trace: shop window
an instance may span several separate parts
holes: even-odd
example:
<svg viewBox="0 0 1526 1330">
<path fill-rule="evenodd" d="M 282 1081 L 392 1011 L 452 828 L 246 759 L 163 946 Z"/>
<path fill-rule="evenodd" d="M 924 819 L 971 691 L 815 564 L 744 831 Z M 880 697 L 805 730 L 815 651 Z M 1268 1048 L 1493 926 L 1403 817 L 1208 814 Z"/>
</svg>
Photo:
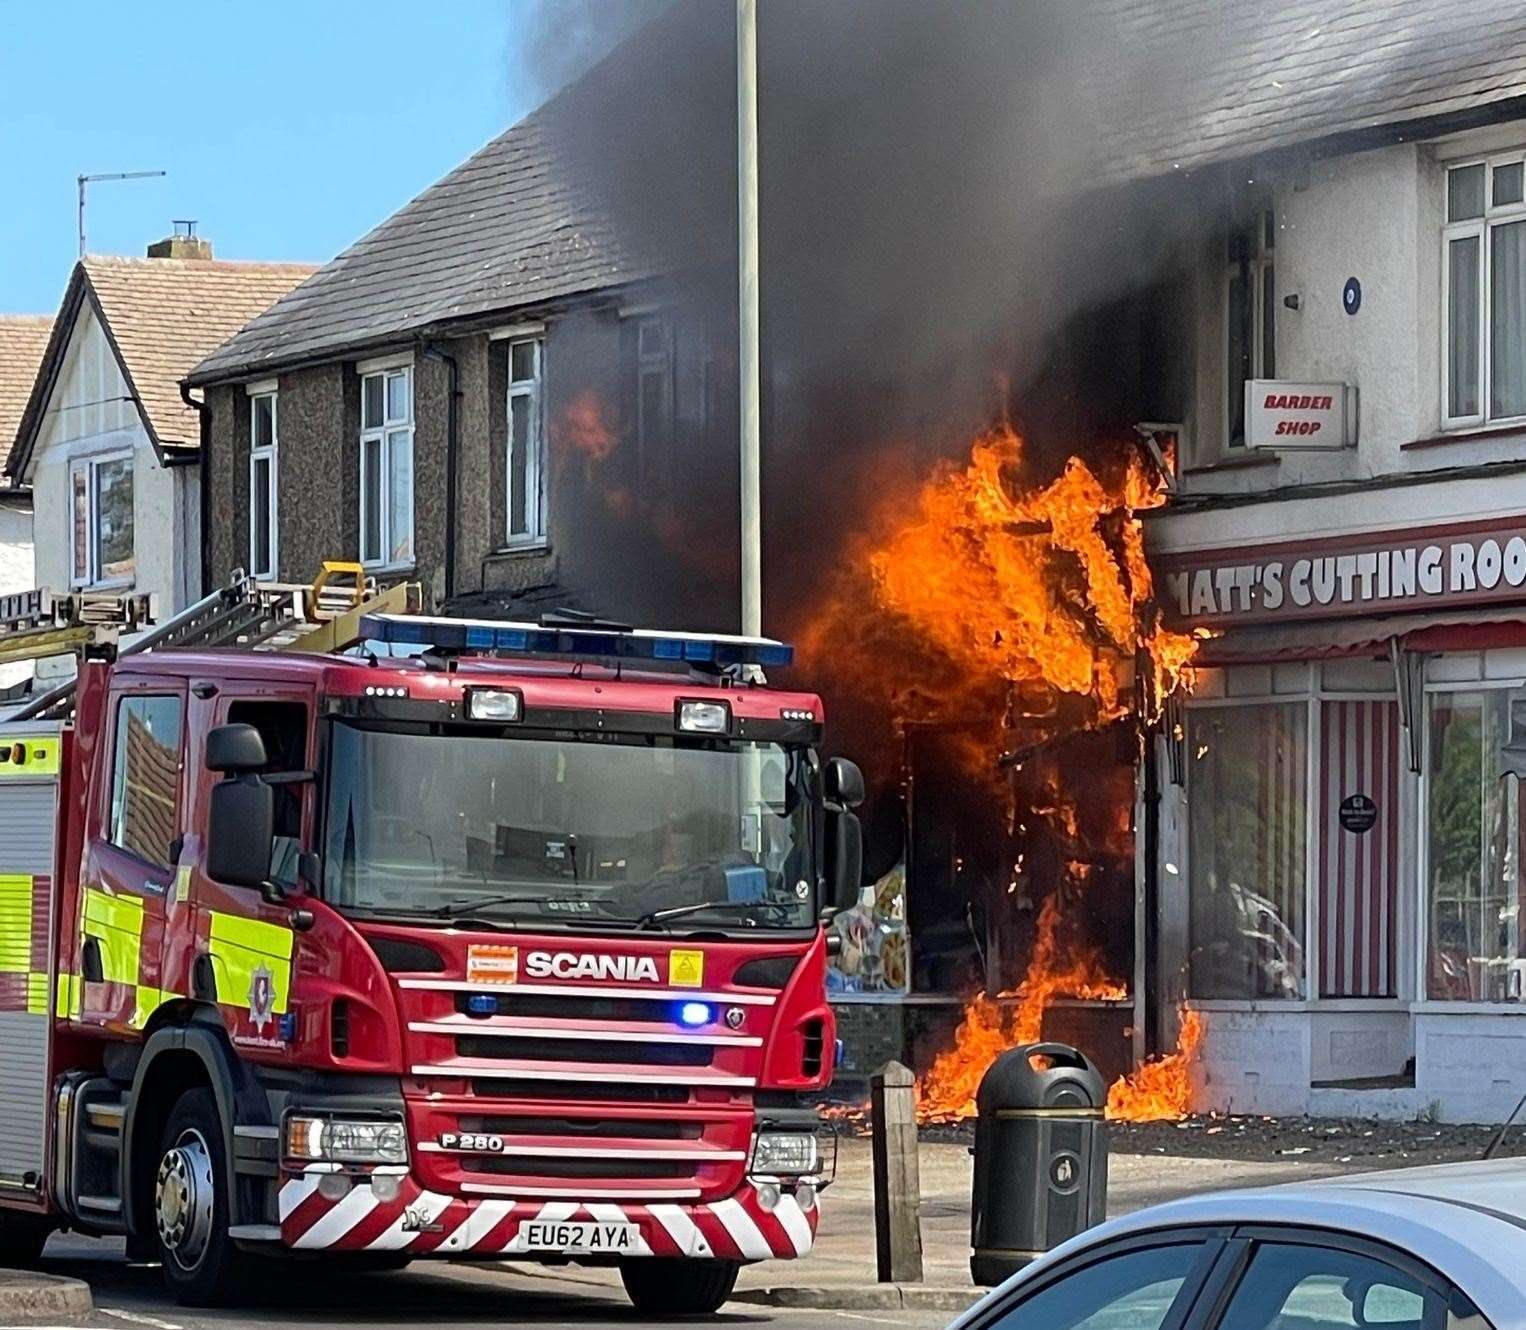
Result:
<svg viewBox="0 0 1526 1330">
<path fill-rule="evenodd" d="M 1522 944 L 1519 860 L 1520 824 L 1518 779 L 1501 775 L 1501 747 L 1509 735 L 1510 691 L 1492 690 L 1433 694 L 1430 699 L 1427 768 L 1428 993 L 1431 998 L 1480 1001 L 1520 1001 L 1526 984 L 1526 954 Z"/>
<path fill-rule="evenodd" d="M 1189 709 L 1188 719 L 1189 843 L 1189 996 L 1204 999 L 1296 999 L 1305 996 L 1304 932 L 1308 818 L 1307 779 L 1308 759 L 1307 704 L 1303 701 Z"/>
<path fill-rule="evenodd" d="M 1456 165 L 1447 170 L 1443 268 L 1446 343 L 1443 358 L 1443 424 L 1459 427 L 1526 417 L 1526 162 L 1518 152 L 1498 159 Z"/>
<path fill-rule="evenodd" d="M 1228 425 L 1226 436 L 1230 447 L 1245 446 L 1245 386 L 1250 380 L 1275 378 L 1275 215 L 1270 209 L 1259 214 L 1253 223 L 1229 237 L 1226 297 L 1226 417 Z"/>
</svg>

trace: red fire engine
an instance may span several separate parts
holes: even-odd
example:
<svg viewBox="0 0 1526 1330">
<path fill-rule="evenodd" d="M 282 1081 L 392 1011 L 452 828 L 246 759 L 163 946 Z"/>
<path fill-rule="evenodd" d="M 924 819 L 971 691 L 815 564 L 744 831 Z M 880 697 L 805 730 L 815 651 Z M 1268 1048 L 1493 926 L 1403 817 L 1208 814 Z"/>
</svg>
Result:
<svg viewBox="0 0 1526 1330">
<path fill-rule="evenodd" d="M 249 588 L 212 597 L 146 640 L 152 650 L 101 652 L 99 624 L 13 614 L 11 634 L 84 649 L 73 705 L 61 689 L 0 731 L 0 1265 L 34 1259 L 51 1230 L 127 1235 L 131 1253 L 158 1258 L 173 1293 L 190 1304 L 236 1299 L 253 1263 L 240 1254 L 341 1257 L 377 1269 L 425 1256 L 617 1264 L 633 1302 L 651 1312 L 713 1311 L 729 1293 L 742 1263 L 807 1253 L 833 1163 L 812 1102 L 831 1079 L 836 1038 L 824 986 L 828 946 L 822 922 L 858 890 L 862 778 L 849 761 L 819 758 L 824 712 L 817 696 L 763 687 L 756 669 L 788 663 L 790 648 L 768 640 L 646 632 L 561 615 L 521 624 L 378 614 L 351 617 L 351 654 L 193 647 L 203 641 L 254 643 L 281 631 Z"/>
</svg>

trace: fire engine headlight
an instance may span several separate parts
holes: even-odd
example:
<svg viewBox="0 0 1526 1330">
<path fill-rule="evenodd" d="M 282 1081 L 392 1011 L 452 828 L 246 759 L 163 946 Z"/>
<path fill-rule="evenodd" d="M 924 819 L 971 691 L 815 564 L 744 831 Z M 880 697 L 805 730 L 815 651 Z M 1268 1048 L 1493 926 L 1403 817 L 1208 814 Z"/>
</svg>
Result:
<svg viewBox="0 0 1526 1330">
<path fill-rule="evenodd" d="M 482 689 L 470 689 L 467 695 L 467 712 L 470 719 L 482 721 L 515 722 L 521 720 L 523 700 L 520 692 L 512 690 Z"/>
<path fill-rule="evenodd" d="M 683 700 L 678 703 L 678 729 L 688 732 L 715 734 L 726 734 L 730 727 L 730 712 L 728 703 L 705 700 Z"/>
<path fill-rule="evenodd" d="M 764 1131 L 757 1135 L 753 1153 L 752 1173 L 765 1176 L 791 1176 L 813 1174 L 819 1171 L 821 1158 L 816 1136 L 800 1132 L 782 1132 Z"/>
<path fill-rule="evenodd" d="M 286 1152 L 289 1158 L 328 1162 L 366 1164 L 405 1164 L 408 1159 L 406 1135 L 401 1122 L 353 1120 L 293 1115 L 286 1120 Z"/>
</svg>

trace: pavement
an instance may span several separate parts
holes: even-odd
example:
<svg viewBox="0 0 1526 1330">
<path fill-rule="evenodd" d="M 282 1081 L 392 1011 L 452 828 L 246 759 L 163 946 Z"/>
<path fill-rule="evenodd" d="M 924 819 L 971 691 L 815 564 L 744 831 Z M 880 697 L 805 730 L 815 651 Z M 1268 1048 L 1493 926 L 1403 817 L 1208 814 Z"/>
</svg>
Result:
<svg viewBox="0 0 1526 1330">
<path fill-rule="evenodd" d="M 126 1263 L 120 1244 L 65 1234 L 50 1240 L 41 1274 L 0 1272 L 0 1326 L 143 1327 L 153 1330 L 265 1330 L 314 1324 L 433 1329 L 515 1323 L 632 1329 L 644 1324 L 629 1307 L 615 1272 L 577 1267 L 553 1269 L 502 1262 L 482 1264 L 419 1262 L 402 1273 L 345 1276 L 337 1266 L 292 1265 L 292 1278 L 264 1292 L 258 1305 L 226 1311 L 189 1311 L 168 1300 L 156 1268 Z M 825 1193 L 817 1246 L 804 1261 L 763 1263 L 743 1270 L 735 1297 L 709 1325 L 814 1330 L 839 1319 L 923 1330 L 943 1326 L 984 1292 L 971 1284 L 968 1267 L 971 1160 L 965 1143 L 923 1142 L 920 1153 L 924 1279 L 919 1285 L 876 1283 L 869 1141 L 850 1137 L 841 1142 L 837 1182 Z M 1328 1159 L 1293 1158 L 1277 1161 L 1116 1153 L 1110 1159 L 1109 1214 L 1121 1214 L 1182 1194 L 1303 1179 L 1350 1169 Z"/>
</svg>

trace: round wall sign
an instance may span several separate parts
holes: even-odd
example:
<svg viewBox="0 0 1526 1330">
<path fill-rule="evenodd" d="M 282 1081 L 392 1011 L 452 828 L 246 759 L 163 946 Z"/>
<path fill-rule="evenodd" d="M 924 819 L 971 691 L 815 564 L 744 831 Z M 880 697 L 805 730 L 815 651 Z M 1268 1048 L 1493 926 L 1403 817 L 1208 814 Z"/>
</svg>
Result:
<svg viewBox="0 0 1526 1330">
<path fill-rule="evenodd" d="M 1355 315 L 1360 308 L 1362 300 L 1361 284 L 1357 278 L 1351 276 L 1346 282 L 1343 291 L 1343 307 L 1348 315 Z"/>
<path fill-rule="evenodd" d="M 1376 803 L 1366 794 L 1354 794 L 1342 799 L 1338 809 L 1338 815 L 1341 826 L 1347 831 L 1359 834 L 1369 831 L 1376 823 L 1378 810 Z"/>
</svg>

